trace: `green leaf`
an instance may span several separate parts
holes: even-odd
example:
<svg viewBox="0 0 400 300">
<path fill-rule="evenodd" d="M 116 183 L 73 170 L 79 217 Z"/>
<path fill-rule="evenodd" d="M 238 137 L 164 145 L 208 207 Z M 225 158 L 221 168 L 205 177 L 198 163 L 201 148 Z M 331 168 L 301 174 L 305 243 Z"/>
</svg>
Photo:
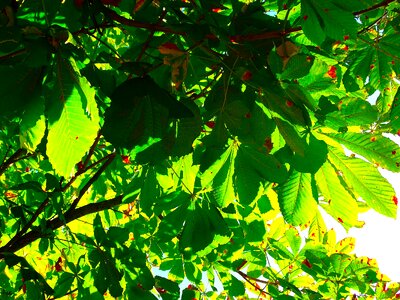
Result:
<svg viewBox="0 0 400 300">
<path fill-rule="evenodd" d="M 338 176 L 335 170 L 329 162 L 325 162 L 315 175 L 316 183 L 324 199 L 327 204 L 324 207 L 327 211 L 330 214 L 346 228 L 349 228 L 355 225 L 357 221 L 358 211 L 358 206 L 356 201 L 352 195 L 346 190 L 340 181 Z"/>
<path fill-rule="evenodd" d="M 400 133 L 400 90 L 398 90 L 394 98 L 394 99 L 390 113 L 390 124 L 392 128 L 392 132 L 397 134 Z"/>
<path fill-rule="evenodd" d="M 112 102 L 105 115 L 105 121 L 103 131 L 105 138 L 115 146 L 131 149 L 135 146 L 146 144 L 149 139 L 160 138 L 164 138 L 167 131 L 170 117 L 175 118 L 194 117 L 193 112 L 182 103 L 178 101 L 170 94 L 165 90 L 161 88 L 149 77 L 130 79 L 124 82 L 116 88 L 111 96 Z"/>
<path fill-rule="evenodd" d="M 281 163 L 272 155 L 268 154 L 264 154 L 260 152 L 253 147 L 249 146 L 250 145 L 241 144 L 238 150 L 238 154 L 236 160 L 241 160 L 244 164 L 244 162 L 258 174 L 262 178 L 270 182 L 281 183 L 285 181 L 288 176 L 287 171 L 285 166 Z"/>
<path fill-rule="evenodd" d="M 48 121 L 48 135 L 47 139 L 46 152 L 52 165 L 59 175 L 66 177 L 72 176 L 75 166 L 89 149 L 93 142 L 99 129 L 99 117 L 97 107 L 95 100 L 95 93 L 86 80 L 77 73 L 71 62 L 58 55 L 54 66 L 55 73 L 52 79 L 48 84 L 50 90 L 47 96 L 48 102 L 46 105 Z"/>
<path fill-rule="evenodd" d="M 299 153 L 295 153 L 291 161 L 293 166 L 296 170 L 300 172 L 313 173 L 317 172 L 318 170 L 323 164 L 326 161 L 328 152 L 326 142 L 322 141 L 315 138 L 314 135 L 310 134 L 308 144 L 304 152 L 304 155 L 300 155 Z"/>
<path fill-rule="evenodd" d="M 229 294 L 232 296 L 240 296 L 245 294 L 245 290 L 244 283 L 236 278 L 237 277 L 232 276 L 231 279 L 231 284 L 229 287 Z"/>
<path fill-rule="evenodd" d="M 308 238 L 317 242 L 318 243 L 322 243 L 323 241 L 324 236 L 327 231 L 326 225 L 322 216 L 319 210 L 317 210 L 316 214 L 311 222 L 309 231 Z"/>
<path fill-rule="evenodd" d="M 213 165 L 210 166 L 201 176 L 202 186 L 206 187 L 211 184 L 212 191 L 211 189 L 210 197 L 217 203 L 219 207 L 225 207 L 229 205 L 235 198 L 235 193 L 233 184 L 234 166 L 235 158 L 237 153 L 235 144 L 233 141 L 230 146 Z"/>
<path fill-rule="evenodd" d="M 381 135 L 361 133 L 356 133 L 348 132 L 341 134 L 327 134 L 330 138 L 343 145 L 350 150 L 362 156 L 377 166 L 378 166 L 393 172 L 400 172 L 398 164 L 400 161 L 400 147 L 392 140 Z"/>
<path fill-rule="evenodd" d="M 180 291 L 178 283 L 172 281 L 160 276 L 156 276 L 155 279 L 155 285 L 157 290 L 160 294 L 162 299 L 165 300 L 172 300 L 177 298 L 178 297 L 179 298 Z"/>
<path fill-rule="evenodd" d="M 67 293 L 71 288 L 73 282 L 75 278 L 73 274 L 66 272 L 64 272 L 58 279 L 55 285 L 54 296 L 55 297 L 61 297 L 67 294 Z"/>
<path fill-rule="evenodd" d="M 301 14 L 303 18 L 302 28 L 307 37 L 313 42 L 319 45 L 324 41 L 327 36 L 335 40 L 342 40 L 345 35 L 352 37 L 355 37 L 356 33 L 356 21 L 351 11 L 343 10 L 340 6 L 333 2 L 313 0 L 301 0 Z"/>
<path fill-rule="evenodd" d="M 0 102 L 0 116 L 6 116 L 18 111 L 20 112 L 24 110 L 26 105 L 38 101 L 39 96 L 41 93 L 41 84 L 42 76 L 39 68 L 29 68 L 23 65 L 8 66 L 0 65 L 0 75 L 2 79 L 0 83 L 0 93 L 1 97 Z"/>
<path fill-rule="evenodd" d="M 187 216 L 190 198 L 188 194 L 186 198 L 186 203 L 169 213 L 163 218 L 158 227 L 157 233 L 156 237 L 162 242 L 166 242 L 177 236 L 181 232 L 182 228 Z"/>
<path fill-rule="evenodd" d="M 179 246 L 182 253 L 196 253 L 199 255 L 205 255 L 217 247 L 218 245 L 227 243 L 231 237 L 227 226 L 221 214 L 213 204 L 203 201 L 201 206 L 197 200 L 189 206 L 187 218 L 182 232 Z"/>
<path fill-rule="evenodd" d="M 293 152 L 297 153 L 301 156 L 304 156 L 305 154 L 306 149 L 307 145 L 305 141 L 300 137 L 299 133 L 294 126 L 284 121 L 277 119 L 275 119 L 275 121 L 279 130 L 280 134 L 282 135 L 286 142 L 292 150 Z"/>
<path fill-rule="evenodd" d="M 311 174 L 307 173 L 302 173 L 295 171 L 293 171 L 286 182 L 278 187 L 278 198 L 280 209 L 284 218 L 288 223 L 296 226 L 301 224 L 305 224 L 313 218 L 317 209 L 317 202 L 313 195 L 312 189 Z"/>
<path fill-rule="evenodd" d="M 122 278 L 122 274 L 118 270 L 115 265 L 115 261 L 108 252 L 105 252 L 100 253 L 101 258 L 99 266 L 96 269 L 92 270 L 94 281 L 94 285 L 101 294 L 104 294 L 108 289 L 112 297 L 118 297 L 122 295 L 123 290 L 119 282 Z"/>
<path fill-rule="evenodd" d="M 20 146 L 32 152 L 34 152 L 44 136 L 46 128 L 46 125 L 44 113 L 44 97 L 39 97 L 34 101 L 27 104 L 27 109 L 24 113 L 20 125 Z"/>
<path fill-rule="evenodd" d="M 293 124 L 304 126 L 309 123 L 309 118 L 308 113 L 302 103 L 297 103 L 293 102 L 289 96 L 285 92 L 282 88 L 273 86 L 271 90 L 266 90 L 264 98 L 262 96 L 263 103 L 267 109 L 277 113 L 282 119 L 287 121 Z"/>
<path fill-rule="evenodd" d="M 312 65 L 312 60 L 309 55 L 303 54 L 298 54 L 291 57 L 290 57 L 285 66 L 284 70 L 280 76 L 280 79 L 284 80 L 287 79 L 293 79 L 300 78 L 308 74 L 309 71 Z"/>
<path fill-rule="evenodd" d="M 389 183 L 379 172 L 374 166 L 358 158 L 349 158 L 337 149 L 330 147 L 328 155 L 329 161 L 333 164 L 336 170 L 341 174 L 343 174 L 343 178 L 347 185 L 368 204 L 369 207 L 384 215 L 395 218 L 397 213 L 397 207 L 393 200 L 395 195 L 395 192 L 393 188 Z"/>
<path fill-rule="evenodd" d="M 98 244 L 102 244 L 105 239 L 107 238 L 106 233 L 103 227 L 100 215 L 98 214 L 97 214 L 93 222 L 93 230 L 95 239 Z"/>
</svg>

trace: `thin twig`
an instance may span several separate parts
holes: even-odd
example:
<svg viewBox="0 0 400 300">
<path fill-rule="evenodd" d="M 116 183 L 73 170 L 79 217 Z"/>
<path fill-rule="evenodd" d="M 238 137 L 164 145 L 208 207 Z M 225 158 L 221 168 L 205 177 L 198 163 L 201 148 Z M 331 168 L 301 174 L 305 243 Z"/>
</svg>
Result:
<svg viewBox="0 0 400 300">
<path fill-rule="evenodd" d="M 94 153 L 95 149 L 99 142 L 101 135 L 100 131 L 99 131 L 96 137 L 94 142 L 91 147 L 85 160 L 83 163 L 83 166 L 85 169 Z"/>
<path fill-rule="evenodd" d="M 4 173 L 6 169 L 16 162 L 26 157 L 27 156 L 25 156 L 21 158 L 21 156 L 25 154 L 27 150 L 20 148 L 6 160 L 4 161 L 3 159 L 3 163 L 0 166 L 0 176 Z"/>
<path fill-rule="evenodd" d="M 12 247 L 14 243 L 26 233 L 39 216 L 47 205 L 49 203 L 50 197 L 48 196 L 41 204 L 36 210 L 35 212 L 29 221 L 25 224 L 21 230 L 16 233 L 12 239 L 8 242 L 6 246 L 11 247 Z"/>
<path fill-rule="evenodd" d="M 106 47 L 114 54 L 120 59 L 123 60 L 122 56 L 113 48 L 108 44 L 100 38 L 93 34 L 89 32 L 86 34 L 92 37 L 98 41 L 98 42 L 102 44 Z"/>
<path fill-rule="evenodd" d="M 181 35 L 186 35 L 186 32 L 178 31 L 164 26 L 159 24 L 145 23 L 130 19 L 124 17 L 120 15 L 111 9 L 104 7 L 103 9 L 103 13 L 109 18 L 119 23 L 127 26 L 151 30 L 160 32 L 176 34 Z"/>
<path fill-rule="evenodd" d="M 79 194 L 77 198 L 73 201 L 70 207 L 67 212 L 75 209 L 81 199 L 90 187 L 100 176 L 108 166 L 114 159 L 116 155 L 115 153 L 111 153 L 111 154 L 107 156 L 107 160 L 106 161 L 88 181 L 79 192 Z"/>
<path fill-rule="evenodd" d="M 23 48 L 25 49 L 21 49 L 11 53 L 1 56 L 0 57 L 0 61 L 5 60 L 12 58 L 13 58 L 18 55 L 23 54 L 27 52 L 27 49 Z"/>
<path fill-rule="evenodd" d="M 154 35 L 156 31 L 155 30 L 151 30 L 149 35 L 140 52 L 136 59 L 136 62 L 140 62 L 144 54 L 148 48 L 152 39 L 153 39 Z M 165 9 L 164 9 L 159 18 L 157 25 L 160 25 L 165 16 L 167 12 Z"/>
</svg>

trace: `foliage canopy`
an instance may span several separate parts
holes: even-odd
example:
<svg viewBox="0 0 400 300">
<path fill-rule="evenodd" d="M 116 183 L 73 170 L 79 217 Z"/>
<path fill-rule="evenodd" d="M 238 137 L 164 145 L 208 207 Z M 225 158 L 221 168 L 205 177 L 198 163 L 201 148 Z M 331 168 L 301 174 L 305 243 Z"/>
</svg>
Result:
<svg viewBox="0 0 400 300">
<path fill-rule="evenodd" d="M 345 229 L 363 226 L 357 215 L 371 208 L 388 217 L 396 217 L 397 199 L 393 188 L 379 172 L 378 167 L 394 172 L 400 172 L 400 148 L 388 135 L 400 133 L 400 111 L 397 75 L 400 71 L 400 3 L 392 0 L 328 0 L 213 1 L 209 0 L 64 0 L 0 0 L 0 149 L 2 160 L 0 168 L 2 198 L 0 202 L 0 298 L 54 299 L 59 298 L 100 299 L 117 297 L 127 299 L 242 299 L 254 297 L 265 299 L 390 299 L 398 296 L 399 285 L 380 273 L 374 259 L 352 255 L 355 241 L 351 237 L 336 242 L 335 232 L 326 228 L 320 209 L 334 217 Z M 377 91 L 376 103 L 366 100 Z"/>
</svg>

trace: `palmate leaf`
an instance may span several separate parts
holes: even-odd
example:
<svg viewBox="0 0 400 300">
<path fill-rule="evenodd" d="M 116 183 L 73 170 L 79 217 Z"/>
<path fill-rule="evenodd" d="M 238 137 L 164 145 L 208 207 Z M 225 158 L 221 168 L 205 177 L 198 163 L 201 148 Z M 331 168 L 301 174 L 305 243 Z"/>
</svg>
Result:
<svg viewBox="0 0 400 300">
<path fill-rule="evenodd" d="M 397 207 L 394 200 L 395 192 L 393 188 L 389 183 L 379 172 L 376 168 L 369 163 L 357 158 L 351 158 L 346 156 L 338 149 L 331 147 L 329 149 L 328 158 L 338 172 L 343 175 L 343 179 L 349 187 L 367 203 L 369 207 L 384 215 L 395 218 L 397 213 Z"/>
<path fill-rule="evenodd" d="M 306 0 L 301 0 L 301 11 L 303 18 L 303 22 L 302 27 L 307 37 L 316 44 L 321 44 L 327 36 L 335 40 L 342 40 L 346 34 L 353 38 L 356 34 L 356 21 L 352 13 L 344 10 L 338 5 L 337 5 L 332 1 Z"/>
<path fill-rule="evenodd" d="M 187 212 L 187 217 L 181 235 L 179 246 L 182 253 L 187 254 L 192 254 L 205 255 L 209 253 L 219 245 L 227 243 L 229 240 L 231 235 L 223 217 L 215 205 L 204 200 L 200 203 L 199 201 L 193 201 L 190 205 Z"/>
<path fill-rule="evenodd" d="M 243 203 L 248 203 L 254 200 L 261 183 L 268 181 L 271 182 L 281 183 L 285 181 L 287 177 L 287 172 L 286 167 L 279 162 L 274 156 L 267 154 L 263 154 L 251 146 L 243 144 L 242 143 L 236 151 L 234 142 L 211 167 L 204 172 L 201 178 L 203 186 L 207 186 L 212 180 L 212 191 L 210 195 L 220 207 L 225 207 L 232 202 L 236 195 L 234 187 L 241 196 Z M 235 176 L 233 179 L 233 173 Z"/>
<path fill-rule="evenodd" d="M 317 201 L 314 197 L 312 189 L 312 178 L 310 173 L 302 173 L 295 171 L 293 171 L 286 182 L 278 188 L 278 198 L 280 209 L 284 218 L 288 223 L 296 226 L 301 224 L 305 224 L 313 218 L 317 209 Z"/>
<path fill-rule="evenodd" d="M 358 210 L 358 206 L 356 201 L 350 193 L 345 189 L 341 183 L 335 170 L 329 162 L 325 162 L 315 175 L 315 180 L 320 192 L 325 199 L 328 205 L 323 206 L 329 214 L 330 214 L 347 229 L 355 225 L 357 221 Z"/>
<path fill-rule="evenodd" d="M 240 160 L 245 163 L 251 168 L 256 171 L 259 176 L 269 182 L 282 183 L 286 180 L 288 176 L 287 171 L 285 166 L 281 163 L 272 155 L 260 152 L 253 147 L 249 146 L 250 145 L 240 144 L 238 151 L 238 155 L 235 160 Z"/>
<path fill-rule="evenodd" d="M 301 172 L 314 173 L 318 171 L 322 164 L 326 161 L 327 155 L 327 146 L 325 142 L 317 139 L 311 133 L 308 139 L 308 143 L 303 156 L 298 153 L 295 153 L 291 160 L 292 165 L 297 171 Z"/>
<path fill-rule="evenodd" d="M 324 124 L 332 128 L 337 130 L 341 127 L 348 126 L 353 126 L 368 125 L 373 123 L 377 121 L 378 115 L 378 110 L 368 102 L 364 100 L 355 98 L 346 98 L 341 100 L 338 106 L 338 110 L 331 112 L 326 115 L 326 119 Z"/>
<path fill-rule="evenodd" d="M 375 43 L 373 40 L 366 40 L 366 46 L 357 51 L 355 51 L 350 55 L 349 59 L 351 62 L 349 69 L 354 76 L 362 78 L 365 83 L 368 77 L 369 83 L 374 89 L 384 90 L 392 79 L 392 72 L 393 66 L 392 61 L 393 61 L 392 57 L 388 56 L 385 52 L 379 49 L 380 43 L 379 43 L 377 48 L 369 46 Z"/>
<path fill-rule="evenodd" d="M 165 90 L 161 88 L 148 76 L 143 78 L 135 78 L 127 80 L 121 84 L 116 88 L 111 96 L 111 105 L 106 111 L 103 132 L 105 138 L 116 147 L 131 149 L 135 146 L 139 145 L 152 146 L 147 144 L 149 140 L 160 138 L 161 139 L 165 138 L 169 123 L 169 118 L 176 118 L 193 117 L 194 113 Z M 196 124 L 187 124 L 190 126 L 196 126 Z M 144 146 L 141 152 L 147 148 Z"/>
<path fill-rule="evenodd" d="M 81 77 L 75 70 L 71 62 L 63 58 L 58 54 L 57 59 L 54 66 L 55 70 L 52 80 L 48 83 L 50 91 L 48 97 L 47 109 L 48 125 L 48 134 L 47 139 L 46 152 L 52 165 L 58 174 L 65 177 L 70 177 L 75 166 L 89 149 L 95 138 L 99 129 L 99 117 L 96 103 L 94 90 L 90 87 L 87 81 Z"/>
<path fill-rule="evenodd" d="M 350 150 L 364 157 L 371 162 L 378 166 L 393 172 L 400 172 L 399 161 L 400 163 L 400 147 L 395 142 L 388 138 L 381 135 L 374 135 L 363 133 L 358 133 L 346 132 L 348 133 L 336 134 L 333 133 L 325 134 L 337 142 L 343 145 Z"/>
</svg>

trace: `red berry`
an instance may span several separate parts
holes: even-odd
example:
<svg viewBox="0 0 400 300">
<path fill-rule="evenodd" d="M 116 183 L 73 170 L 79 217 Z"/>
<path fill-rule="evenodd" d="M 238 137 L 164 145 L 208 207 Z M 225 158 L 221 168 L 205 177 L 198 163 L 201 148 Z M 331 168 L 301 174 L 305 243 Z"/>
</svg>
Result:
<svg viewBox="0 0 400 300">
<path fill-rule="evenodd" d="M 393 156 L 394 155 L 397 153 L 396 150 L 394 150 L 391 152 Z"/>
<path fill-rule="evenodd" d="M 337 76 L 336 72 L 337 68 L 335 66 L 331 66 L 327 73 L 329 77 L 331 77 L 333 79 L 337 78 Z"/>
<path fill-rule="evenodd" d="M 26 173 L 30 172 L 30 168 L 28 166 L 25 168 L 25 172 L 28 172 Z"/>
<path fill-rule="evenodd" d="M 54 267 L 57 272 L 63 271 L 62 270 L 62 264 L 61 266 L 62 262 L 62 258 L 60 257 L 59 257 L 55 265 L 55 267 Z"/>
<path fill-rule="evenodd" d="M 131 163 L 130 158 L 130 157 L 126 155 L 122 155 L 121 157 L 124 164 L 130 164 Z"/>
<path fill-rule="evenodd" d="M 102 4 L 106 5 L 110 5 L 113 6 L 118 7 L 121 1 L 122 0 L 101 0 Z"/>
<path fill-rule="evenodd" d="M 82 161 L 80 161 L 77 166 L 78 168 L 78 170 L 83 170 L 84 169 L 84 165 Z"/>
<path fill-rule="evenodd" d="M 248 70 L 247 70 L 242 74 L 241 78 L 243 81 L 247 81 L 251 80 L 252 76 L 252 73 Z"/>
<path fill-rule="evenodd" d="M 205 123 L 206 126 L 212 129 L 213 128 L 215 127 L 215 121 L 209 121 Z"/>
<path fill-rule="evenodd" d="M 167 42 L 163 44 L 162 43 L 161 47 L 172 50 L 180 50 L 177 45 L 171 42 Z"/>
<path fill-rule="evenodd" d="M 292 107 L 294 104 L 292 101 L 288 100 L 286 100 L 286 106 L 288 107 Z"/>
<path fill-rule="evenodd" d="M 250 112 L 247 113 L 243 116 L 248 119 L 252 117 L 250 116 L 252 116 Z"/>
<path fill-rule="evenodd" d="M 350 38 L 349 35 L 345 35 L 343 39 L 344 39 L 344 41 L 348 40 Z"/>
<path fill-rule="evenodd" d="M 343 48 L 344 51 L 348 51 L 349 49 L 348 45 L 345 45 Z"/>
<path fill-rule="evenodd" d="M 80 9 L 82 8 L 85 1 L 86 0 L 74 0 L 74 3 L 77 8 Z"/>
<path fill-rule="evenodd" d="M 212 8 L 212 10 L 211 8 L 212 12 L 217 13 L 221 12 L 223 10 L 220 8 Z"/>
<path fill-rule="evenodd" d="M 283 4 L 283 9 L 286 10 L 287 10 L 287 4 Z"/>
<path fill-rule="evenodd" d="M 160 294 L 164 294 L 167 293 L 167 290 L 163 289 L 164 288 L 157 287 L 156 289 Z"/>
<path fill-rule="evenodd" d="M 303 264 L 309 268 L 312 268 L 312 266 L 310 262 L 306 259 L 304 260 L 303 260 L 302 264 Z"/>
<path fill-rule="evenodd" d="M 305 16 L 304 14 L 303 19 L 305 22 L 308 18 L 308 16 L 306 15 Z"/>
</svg>

